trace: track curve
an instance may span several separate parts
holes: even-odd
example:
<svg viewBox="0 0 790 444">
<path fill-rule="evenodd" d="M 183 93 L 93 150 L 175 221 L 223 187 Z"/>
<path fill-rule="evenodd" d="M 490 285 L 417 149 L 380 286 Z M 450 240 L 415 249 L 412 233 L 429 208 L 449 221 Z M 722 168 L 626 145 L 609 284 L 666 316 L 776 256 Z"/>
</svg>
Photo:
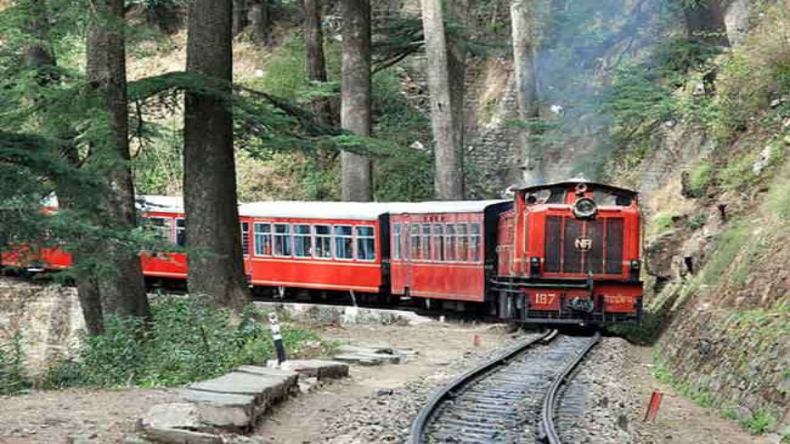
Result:
<svg viewBox="0 0 790 444">
<path fill-rule="evenodd" d="M 593 339 L 560 335 L 555 331 L 550 331 L 521 343 L 482 365 L 460 376 L 444 387 L 431 398 L 412 424 L 409 443 L 420 444 L 447 442 L 460 443 L 518 443 L 531 444 L 556 434 L 552 417 L 560 387 L 600 338 L 597 334 Z M 547 416 L 541 409 L 541 404 L 549 407 Z M 550 400 L 549 405 L 543 400 Z"/>
</svg>

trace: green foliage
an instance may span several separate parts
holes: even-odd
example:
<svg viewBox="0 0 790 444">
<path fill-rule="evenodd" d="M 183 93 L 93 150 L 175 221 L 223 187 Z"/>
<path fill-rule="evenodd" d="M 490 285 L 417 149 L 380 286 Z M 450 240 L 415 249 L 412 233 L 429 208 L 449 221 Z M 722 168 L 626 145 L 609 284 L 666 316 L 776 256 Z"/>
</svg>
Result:
<svg viewBox="0 0 790 444">
<path fill-rule="evenodd" d="M 695 230 L 699 229 L 703 227 L 707 221 L 707 215 L 703 213 L 699 213 L 690 219 L 688 224 L 690 228 Z"/>
<path fill-rule="evenodd" d="M 669 230 L 674 227 L 673 215 L 670 213 L 660 213 L 653 217 L 648 225 L 647 234 L 649 236 L 653 236 L 661 234 Z"/>
<path fill-rule="evenodd" d="M 712 163 L 708 160 L 703 160 L 689 173 L 689 191 L 696 197 L 700 197 L 704 196 L 708 188 L 712 184 L 714 177 L 714 172 Z"/>
<path fill-rule="evenodd" d="M 250 306 L 242 314 L 240 319 L 234 319 L 230 311 L 210 307 L 206 298 L 168 296 L 159 296 L 152 305 L 154 319 L 150 329 L 144 329 L 139 320 L 134 318 L 120 319 L 110 317 L 106 321 L 106 332 L 100 336 L 86 338 L 77 360 L 60 363 L 49 370 L 41 385 L 45 388 L 60 388 L 74 386 L 109 387 L 132 386 L 175 386 L 218 376 L 244 364 L 262 364 L 273 355 L 273 345 L 268 327 L 262 322 L 266 315 Z M 313 333 L 284 326 L 282 338 L 290 355 L 299 355 L 307 341 L 320 342 Z"/>
<path fill-rule="evenodd" d="M 751 231 L 748 223 L 737 223 L 732 226 L 722 233 L 717 240 L 716 249 L 704 268 L 703 277 L 703 283 L 711 285 L 717 283 L 732 264 L 744 246 L 751 239 Z"/>
<path fill-rule="evenodd" d="M 666 363 L 658 350 L 657 350 L 654 356 L 653 376 L 660 381 L 670 385 L 678 391 L 683 396 L 690 399 L 698 405 L 704 408 L 710 408 L 714 406 L 716 402 L 715 394 L 711 393 L 707 388 L 695 385 L 686 381 L 676 378 L 668 368 Z"/>
<path fill-rule="evenodd" d="M 766 198 L 766 207 L 783 220 L 790 222 L 790 181 L 784 181 L 773 185 L 770 189 Z"/>
<path fill-rule="evenodd" d="M 9 343 L 0 343 L 0 395 L 11 395 L 16 394 L 30 387 L 30 382 L 25 374 L 23 361 L 24 359 L 24 353 L 22 347 L 22 338 L 18 333 L 10 337 Z"/>
<path fill-rule="evenodd" d="M 764 409 L 759 409 L 754 411 L 751 416 L 740 423 L 743 428 L 753 435 L 759 435 L 774 431 L 778 424 L 777 420 L 771 413 Z"/>
</svg>

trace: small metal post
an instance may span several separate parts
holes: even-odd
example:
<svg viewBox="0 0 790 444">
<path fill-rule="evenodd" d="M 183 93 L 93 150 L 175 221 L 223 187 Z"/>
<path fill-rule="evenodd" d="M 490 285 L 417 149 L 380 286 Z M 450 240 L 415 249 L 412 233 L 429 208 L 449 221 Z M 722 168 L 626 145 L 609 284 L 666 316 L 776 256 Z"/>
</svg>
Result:
<svg viewBox="0 0 790 444">
<path fill-rule="evenodd" d="M 276 313 L 273 312 L 269 314 L 269 319 L 271 326 L 272 335 L 275 348 L 277 354 L 278 366 L 286 361 L 286 355 L 283 343 L 282 338 L 279 322 Z"/>
<path fill-rule="evenodd" d="M 663 393 L 655 390 L 652 394 L 643 422 L 649 421 L 654 422 L 656 419 L 659 408 L 663 397 Z"/>
</svg>

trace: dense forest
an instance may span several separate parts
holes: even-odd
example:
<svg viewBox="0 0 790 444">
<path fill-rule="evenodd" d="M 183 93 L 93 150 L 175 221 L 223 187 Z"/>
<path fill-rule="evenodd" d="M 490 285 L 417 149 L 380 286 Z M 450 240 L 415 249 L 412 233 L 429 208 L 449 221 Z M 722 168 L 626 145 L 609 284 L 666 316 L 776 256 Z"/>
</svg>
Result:
<svg viewBox="0 0 790 444">
<path fill-rule="evenodd" d="M 790 3 L 786 0 L 604 0 L 593 2 L 562 0 L 224 0 L 0 0 L 0 249 L 22 244 L 63 247 L 73 254 L 76 265 L 56 278 L 76 285 L 89 335 L 97 339 L 117 319 L 130 319 L 144 330 L 152 327 L 152 311 L 137 253 L 173 250 L 139 219 L 135 200 L 145 194 L 184 196 L 190 292 L 239 314 L 251 300 L 243 269 L 237 202 L 261 200 L 392 201 L 456 200 L 504 197 L 510 185 L 549 182 L 580 175 L 643 192 L 650 313 L 636 340 L 650 342 L 667 332 L 662 364 L 671 369 L 665 379 L 718 406 L 747 405 L 778 422 L 787 393 L 785 370 L 762 374 L 747 365 L 759 343 L 778 344 L 787 333 L 790 300 L 786 245 L 790 212 L 787 153 L 790 149 Z M 770 382 L 744 392 L 735 380 L 719 384 L 707 375 L 727 369 L 730 361 L 738 373 Z M 716 343 L 717 367 L 676 345 L 686 338 Z M 714 333 L 697 333 L 706 324 L 723 326 Z M 41 212 L 56 197 L 58 212 Z"/>
</svg>

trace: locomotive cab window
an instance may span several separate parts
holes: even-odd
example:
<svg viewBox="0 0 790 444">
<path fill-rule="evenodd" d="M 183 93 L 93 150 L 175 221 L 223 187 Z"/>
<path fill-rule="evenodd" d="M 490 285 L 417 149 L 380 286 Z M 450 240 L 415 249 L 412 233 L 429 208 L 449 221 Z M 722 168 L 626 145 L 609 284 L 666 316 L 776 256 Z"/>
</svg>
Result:
<svg viewBox="0 0 790 444">
<path fill-rule="evenodd" d="M 311 226 L 306 224 L 293 225 L 294 253 L 294 257 L 307 258 L 312 256 Z"/>
<path fill-rule="evenodd" d="M 273 243 L 272 238 L 271 224 L 267 223 L 254 223 L 254 251 L 256 256 L 271 256 Z"/>
<path fill-rule="evenodd" d="M 250 252 L 249 245 L 250 236 L 249 233 L 249 222 L 241 222 L 240 225 L 241 232 L 242 252 L 244 256 L 248 256 Z"/>
<path fill-rule="evenodd" d="M 315 257 L 321 259 L 332 259 L 331 244 L 331 226 L 327 225 L 314 225 L 315 233 Z"/>
<path fill-rule="evenodd" d="M 292 254 L 292 248 L 290 226 L 289 224 L 274 224 L 274 255 L 281 257 L 290 257 Z"/>
<path fill-rule="evenodd" d="M 603 190 L 595 190 L 593 193 L 593 199 L 598 205 L 605 206 L 630 206 L 632 202 L 632 197 L 625 193 L 621 193 Z"/>
<path fill-rule="evenodd" d="M 341 226 L 333 226 L 334 252 L 334 256 L 336 259 L 351 260 L 353 259 L 353 237 L 352 226 L 341 225 Z"/>
<path fill-rule="evenodd" d="M 364 226 L 355 227 L 357 255 L 357 260 L 368 261 L 374 261 L 376 258 L 375 243 L 375 231 L 374 227 Z"/>
</svg>

